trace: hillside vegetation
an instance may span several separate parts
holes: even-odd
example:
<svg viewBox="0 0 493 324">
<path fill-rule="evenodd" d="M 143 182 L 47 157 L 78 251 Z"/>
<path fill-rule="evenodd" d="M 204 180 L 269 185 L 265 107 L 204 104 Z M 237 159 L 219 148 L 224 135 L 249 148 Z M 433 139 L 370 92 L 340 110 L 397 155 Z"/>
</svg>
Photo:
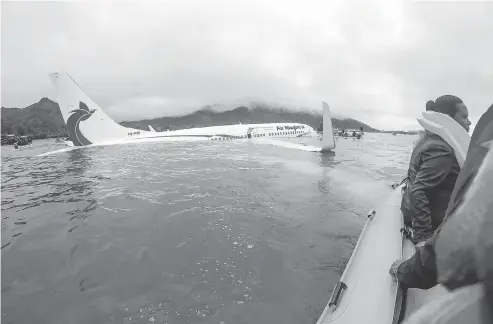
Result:
<svg viewBox="0 0 493 324">
<path fill-rule="evenodd" d="M 244 123 L 296 122 L 309 125 L 316 129 L 320 127 L 322 120 L 322 115 L 305 112 L 296 112 L 285 109 L 278 109 L 263 105 L 255 105 L 255 108 L 242 107 L 222 112 L 216 112 L 206 108 L 185 116 L 175 117 L 165 117 L 136 121 L 126 121 L 119 123 L 124 126 L 145 130 L 149 130 L 148 125 L 152 126 L 157 131 L 182 129 L 187 128 Z M 25 108 L 1 108 L 1 134 L 30 135 L 34 138 L 59 137 L 67 135 L 65 125 L 58 104 L 47 98 L 43 98 L 39 101 Z M 334 128 L 357 129 L 362 125 L 365 132 L 379 131 L 365 124 L 350 118 L 344 119 L 332 118 Z"/>
</svg>

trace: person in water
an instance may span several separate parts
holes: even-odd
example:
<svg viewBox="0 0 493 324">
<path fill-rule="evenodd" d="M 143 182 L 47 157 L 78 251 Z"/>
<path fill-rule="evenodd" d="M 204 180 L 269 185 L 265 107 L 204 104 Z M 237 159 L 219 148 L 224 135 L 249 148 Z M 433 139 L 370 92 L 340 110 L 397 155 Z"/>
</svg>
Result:
<svg viewBox="0 0 493 324">
<path fill-rule="evenodd" d="M 412 152 L 407 177 L 407 184 L 402 197 L 401 208 L 404 218 L 405 225 L 413 230 L 412 242 L 422 245 L 424 241 L 432 236 L 435 229 L 442 223 L 460 168 L 453 149 L 443 138 L 426 130 Z M 426 105 L 426 110 L 438 112 L 450 116 L 468 131 L 471 123 L 468 118 L 468 109 L 460 98 L 450 95 L 440 96 L 435 102 L 429 100 Z"/>
<path fill-rule="evenodd" d="M 483 211 L 483 219 L 469 209 L 461 210 L 465 195 L 475 178 L 487 154 L 493 154 L 493 104 L 480 118 L 472 135 L 465 162 L 458 176 L 447 210 L 443 223 L 437 228 L 432 237 L 425 242 L 409 260 L 396 260 L 388 272 L 405 288 L 429 289 L 440 283 L 453 294 L 449 297 L 445 297 L 444 301 L 433 302 L 429 309 L 424 309 L 414 317 L 424 316 L 423 323 L 431 323 L 430 318 L 454 299 L 459 307 L 454 307 L 451 311 L 456 312 L 466 305 L 479 300 L 478 293 L 475 298 L 473 293 L 478 291 L 478 286 L 484 293 L 483 306 L 479 306 L 465 323 L 482 322 L 477 320 L 478 316 L 488 317 L 487 313 L 481 315 L 479 308 L 489 304 L 489 317 L 493 317 L 493 250 L 492 241 L 485 238 L 491 234 L 493 211 L 492 199 L 485 201 L 483 206 L 479 206 Z M 439 255 L 437 259 L 437 240 L 440 244 L 439 249 Z M 479 228 L 479 235 L 473 232 Z M 471 237 L 476 244 L 470 244 Z M 489 215 L 490 219 L 485 219 L 484 215 Z M 456 233 L 459 226 L 461 233 Z M 475 202 L 468 201 L 469 206 Z"/>
</svg>

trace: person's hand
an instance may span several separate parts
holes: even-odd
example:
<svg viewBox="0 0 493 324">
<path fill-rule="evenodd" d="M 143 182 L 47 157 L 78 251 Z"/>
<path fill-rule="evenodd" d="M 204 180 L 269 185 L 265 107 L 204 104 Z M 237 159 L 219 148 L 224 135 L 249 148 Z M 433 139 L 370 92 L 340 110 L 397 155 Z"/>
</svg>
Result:
<svg viewBox="0 0 493 324">
<path fill-rule="evenodd" d="M 398 281 L 397 276 L 397 272 L 398 268 L 402 262 L 403 263 L 406 260 L 402 259 L 400 260 L 394 261 L 389 270 L 389 274 L 392 276 L 395 281 Z"/>
</svg>

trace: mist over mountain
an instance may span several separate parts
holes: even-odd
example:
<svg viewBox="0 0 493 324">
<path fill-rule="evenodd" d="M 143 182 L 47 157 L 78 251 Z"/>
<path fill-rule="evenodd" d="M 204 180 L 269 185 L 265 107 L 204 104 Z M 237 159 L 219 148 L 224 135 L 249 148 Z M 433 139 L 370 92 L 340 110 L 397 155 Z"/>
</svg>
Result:
<svg viewBox="0 0 493 324">
<path fill-rule="evenodd" d="M 207 106 L 193 113 L 182 116 L 164 117 L 135 121 L 124 121 L 119 123 L 124 126 L 145 130 L 149 130 L 149 124 L 157 131 L 181 129 L 185 128 L 235 124 L 287 122 L 293 122 L 306 124 L 318 129 L 322 122 L 322 113 L 294 111 L 283 108 L 273 107 L 259 103 L 253 103 L 248 107 L 242 106 L 226 111 L 218 111 L 215 105 Z M 1 108 L 1 130 L 2 134 L 30 135 L 34 138 L 40 138 L 66 136 L 66 128 L 58 104 L 47 98 L 42 98 L 40 101 L 24 108 Z M 352 118 L 338 118 L 332 117 L 333 128 L 358 129 L 361 125 L 366 132 L 378 131 L 370 126 Z"/>
</svg>

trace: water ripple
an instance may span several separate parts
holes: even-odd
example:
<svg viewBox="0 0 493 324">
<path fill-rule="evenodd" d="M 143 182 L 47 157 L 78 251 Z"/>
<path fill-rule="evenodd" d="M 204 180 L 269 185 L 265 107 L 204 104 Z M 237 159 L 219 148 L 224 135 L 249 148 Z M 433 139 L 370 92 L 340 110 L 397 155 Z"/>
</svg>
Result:
<svg viewBox="0 0 493 324">
<path fill-rule="evenodd" d="M 60 148 L 49 141 L 36 141 L 31 148 L 16 152 L 2 146 L 2 314 L 5 323 L 37 322 L 54 323 L 313 323 L 322 311 L 332 289 L 343 270 L 360 232 L 366 211 L 387 195 L 390 183 L 400 180 L 405 172 L 414 138 L 369 134 L 362 140 L 338 140 L 336 153 L 319 154 L 247 142 L 164 143 L 86 148 L 40 157 L 35 155 Z M 298 144 L 319 146 L 318 140 L 297 139 Z"/>
</svg>

